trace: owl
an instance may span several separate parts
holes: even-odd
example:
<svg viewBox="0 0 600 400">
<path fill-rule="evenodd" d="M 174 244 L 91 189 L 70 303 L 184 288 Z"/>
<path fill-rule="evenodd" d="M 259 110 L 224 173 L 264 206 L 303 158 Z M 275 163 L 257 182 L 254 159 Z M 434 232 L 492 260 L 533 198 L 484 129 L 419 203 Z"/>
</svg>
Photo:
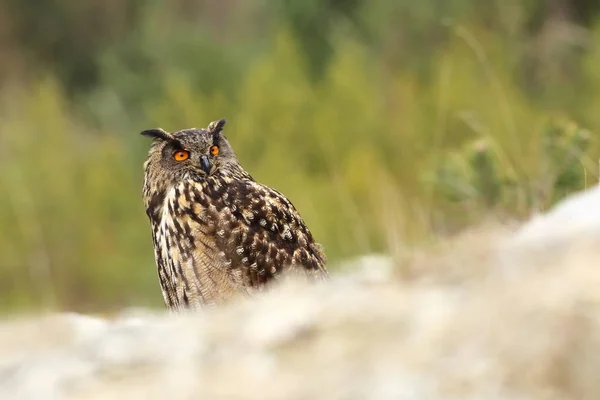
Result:
<svg viewBox="0 0 600 400">
<path fill-rule="evenodd" d="M 170 133 L 159 128 L 141 131 L 142 135 L 153 139 L 144 167 L 143 201 L 151 227 L 155 259 L 164 302 L 169 310 L 176 311 L 216 306 L 236 296 L 250 295 L 263 290 L 288 272 L 299 274 L 311 281 L 327 280 L 326 256 L 292 203 L 281 193 L 256 181 L 241 165 L 223 131 L 226 120 L 222 119 L 210 123 L 206 129 L 193 128 Z"/>
</svg>

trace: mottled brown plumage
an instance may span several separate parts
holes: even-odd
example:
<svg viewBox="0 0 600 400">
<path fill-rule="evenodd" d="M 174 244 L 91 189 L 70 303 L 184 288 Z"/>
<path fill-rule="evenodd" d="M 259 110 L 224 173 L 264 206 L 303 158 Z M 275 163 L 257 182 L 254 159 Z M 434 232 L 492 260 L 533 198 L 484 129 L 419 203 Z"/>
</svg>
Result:
<svg viewBox="0 0 600 400">
<path fill-rule="evenodd" d="M 145 174 L 143 193 L 146 212 L 150 220 L 159 279 L 166 306 L 172 310 L 195 308 L 219 304 L 234 296 L 264 289 L 269 283 L 287 271 L 299 272 L 312 279 L 326 279 L 325 255 L 291 202 L 275 190 L 257 182 L 242 168 L 222 130 L 226 120 L 213 121 L 206 129 L 188 129 L 170 133 L 157 129 L 145 130 L 141 133 L 154 139 L 144 166 Z"/>
</svg>

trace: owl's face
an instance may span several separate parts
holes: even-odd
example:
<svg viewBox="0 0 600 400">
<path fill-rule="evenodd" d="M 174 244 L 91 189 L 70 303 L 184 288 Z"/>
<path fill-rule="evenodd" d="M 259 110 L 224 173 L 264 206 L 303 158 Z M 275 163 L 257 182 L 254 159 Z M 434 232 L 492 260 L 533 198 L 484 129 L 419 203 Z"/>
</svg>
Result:
<svg viewBox="0 0 600 400">
<path fill-rule="evenodd" d="M 150 150 L 145 166 L 147 176 L 157 183 L 161 182 L 162 186 L 168 186 L 175 185 L 183 180 L 191 179 L 200 181 L 213 174 L 226 171 L 231 168 L 238 165 L 237 159 L 229 143 L 221 131 L 226 120 L 220 120 L 211 123 L 207 129 L 188 129 L 170 133 L 160 129 L 145 130 L 140 134 L 153 138 L 154 142 Z"/>
</svg>

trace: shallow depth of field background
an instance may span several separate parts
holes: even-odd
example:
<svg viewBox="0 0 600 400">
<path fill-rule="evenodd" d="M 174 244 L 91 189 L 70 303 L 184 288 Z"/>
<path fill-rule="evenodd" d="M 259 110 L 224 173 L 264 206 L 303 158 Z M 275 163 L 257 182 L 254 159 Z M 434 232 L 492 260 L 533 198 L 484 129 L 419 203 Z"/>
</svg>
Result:
<svg viewBox="0 0 600 400">
<path fill-rule="evenodd" d="M 398 253 L 457 231 L 490 215 L 504 219 L 521 218 L 545 209 L 568 194 L 598 181 L 600 104 L 600 3 L 590 0 L 422 0 L 282 0 L 62 1 L 7 0 L 0 7 L 0 312 L 41 308 L 100 311 L 135 305 L 163 307 L 152 252 L 149 227 L 141 201 L 142 165 L 150 142 L 138 134 L 141 130 L 159 126 L 168 130 L 205 126 L 212 120 L 227 117 L 226 133 L 246 169 L 258 180 L 276 188 L 292 199 L 332 262 L 370 252 Z"/>
</svg>

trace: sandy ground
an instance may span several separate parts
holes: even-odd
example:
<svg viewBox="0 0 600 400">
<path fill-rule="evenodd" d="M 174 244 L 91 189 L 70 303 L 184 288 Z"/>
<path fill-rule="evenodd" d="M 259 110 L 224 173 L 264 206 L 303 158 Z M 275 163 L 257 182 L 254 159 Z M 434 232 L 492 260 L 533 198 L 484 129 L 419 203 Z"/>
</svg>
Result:
<svg viewBox="0 0 600 400">
<path fill-rule="evenodd" d="M 112 320 L 73 314 L 25 316 L 0 322 L 0 399 L 459 399 L 600 399 L 600 189 L 595 188 L 569 199 L 545 215 L 541 215 L 519 229 L 473 229 L 439 247 L 437 251 L 412 254 L 398 263 L 381 254 L 348 261 L 344 273 L 333 275 L 331 283 L 313 286 L 291 281 L 251 300 L 240 301 L 210 312 L 178 316 L 144 310 L 127 310 Z"/>
</svg>

